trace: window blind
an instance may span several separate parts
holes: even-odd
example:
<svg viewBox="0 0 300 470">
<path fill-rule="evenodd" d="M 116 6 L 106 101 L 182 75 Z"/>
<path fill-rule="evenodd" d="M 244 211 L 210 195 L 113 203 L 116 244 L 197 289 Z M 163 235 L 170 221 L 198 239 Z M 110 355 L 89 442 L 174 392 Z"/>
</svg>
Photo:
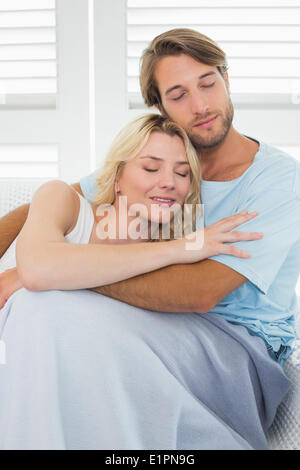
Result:
<svg viewBox="0 0 300 470">
<path fill-rule="evenodd" d="M 58 150 L 57 145 L 45 144 L 25 144 L 17 145 L 13 144 L 5 145 L 0 145 L 0 174 L 2 178 L 26 178 L 37 177 L 41 178 L 45 177 L 50 178 L 57 178 L 59 175 L 59 171 Z"/>
<path fill-rule="evenodd" d="M 183 0 L 127 0 L 127 89 L 131 108 L 143 106 L 139 88 L 139 74 L 140 56 L 151 40 L 160 33 L 176 27 L 186 27 L 194 29 L 214 39 L 227 54 L 232 97 L 234 101 L 248 104 L 255 103 L 268 104 L 272 103 L 300 105 L 300 0 Z"/>
<path fill-rule="evenodd" d="M 53 107 L 55 103 L 55 97 L 57 90 L 56 36 L 56 7 L 55 0 L 0 0 L 0 107 L 30 107 L 39 106 Z"/>
</svg>

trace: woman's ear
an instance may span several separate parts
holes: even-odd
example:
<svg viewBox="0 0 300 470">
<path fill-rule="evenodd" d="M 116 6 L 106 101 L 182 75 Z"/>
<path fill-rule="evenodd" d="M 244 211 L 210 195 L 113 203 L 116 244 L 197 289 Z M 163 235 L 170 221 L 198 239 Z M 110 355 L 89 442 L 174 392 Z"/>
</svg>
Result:
<svg viewBox="0 0 300 470">
<path fill-rule="evenodd" d="M 117 181 L 115 184 L 115 192 L 117 193 L 121 192 L 120 191 L 119 183 Z"/>
</svg>

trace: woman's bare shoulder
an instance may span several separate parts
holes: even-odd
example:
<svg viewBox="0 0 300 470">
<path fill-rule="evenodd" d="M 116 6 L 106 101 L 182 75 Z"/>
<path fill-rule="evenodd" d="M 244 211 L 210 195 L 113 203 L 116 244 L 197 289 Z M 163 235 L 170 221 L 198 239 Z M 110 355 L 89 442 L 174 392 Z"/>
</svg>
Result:
<svg viewBox="0 0 300 470">
<path fill-rule="evenodd" d="M 70 228 L 76 223 L 80 207 L 80 200 L 78 195 L 75 190 L 62 180 L 50 180 L 39 187 L 36 191 L 32 200 L 31 207 L 32 209 L 36 208 L 40 213 L 45 210 L 57 220 L 65 226 L 67 232 L 69 232 Z"/>
<path fill-rule="evenodd" d="M 58 191 L 60 194 L 64 192 L 67 194 L 68 192 L 71 193 L 72 189 L 66 182 L 59 180 L 49 180 L 42 184 L 38 187 L 34 194 L 34 196 L 38 194 L 39 195 L 43 195 L 47 193 L 56 192 Z"/>
</svg>

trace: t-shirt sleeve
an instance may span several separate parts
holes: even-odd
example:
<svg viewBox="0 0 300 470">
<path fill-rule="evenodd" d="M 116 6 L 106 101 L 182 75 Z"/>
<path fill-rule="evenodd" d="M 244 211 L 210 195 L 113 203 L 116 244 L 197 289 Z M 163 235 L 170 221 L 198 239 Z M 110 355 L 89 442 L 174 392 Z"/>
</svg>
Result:
<svg viewBox="0 0 300 470">
<path fill-rule="evenodd" d="M 97 185 L 96 181 L 99 171 L 98 169 L 89 175 L 84 177 L 80 180 L 80 184 L 82 192 L 85 198 L 91 203 L 94 201 L 92 200 L 95 196 L 97 192 Z"/>
<path fill-rule="evenodd" d="M 244 276 L 264 293 L 267 294 L 269 287 L 273 282 L 294 244 L 300 240 L 300 199 L 296 192 L 292 191 L 266 188 L 264 192 L 258 191 L 257 194 L 253 193 L 246 201 L 245 199 L 242 206 L 237 208 L 236 214 L 243 210 L 248 210 L 249 212 L 258 211 L 258 216 L 244 224 L 239 226 L 234 230 L 243 231 L 264 232 L 264 238 L 259 240 L 229 243 L 248 252 L 253 256 L 250 258 L 240 258 L 229 255 L 219 255 L 209 258 L 224 264 L 238 272 Z"/>
</svg>

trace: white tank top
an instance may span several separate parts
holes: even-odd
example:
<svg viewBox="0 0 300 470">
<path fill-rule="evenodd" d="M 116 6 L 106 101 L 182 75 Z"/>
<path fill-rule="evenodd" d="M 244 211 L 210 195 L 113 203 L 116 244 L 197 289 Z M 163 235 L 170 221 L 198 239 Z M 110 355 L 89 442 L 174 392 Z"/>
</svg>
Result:
<svg viewBox="0 0 300 470">
<path fill-rule="evenodd" d="M 83 197 L 77 193 L 80 199 L 80 208 L 77 221 L 75 227 L 70 233 L 65 236 L 66 242 L 71 243 L 88 244 L 92 231 L 94 223 L 94 215 L 91 204 Z"/>
<path fill-rule="evenodd" d="M 91 204 L 83 197 L 77 193 L 80 199 L 80 208 L 76 224 L 72 231 L 64 237 L 68 243 L 88 244 L 92 231 L 94 223 L 94 216 Z M 11 268 L 16 267 L 16 238 L 0 260 L 0 272 L 4 271 Z"/>
</svg>

